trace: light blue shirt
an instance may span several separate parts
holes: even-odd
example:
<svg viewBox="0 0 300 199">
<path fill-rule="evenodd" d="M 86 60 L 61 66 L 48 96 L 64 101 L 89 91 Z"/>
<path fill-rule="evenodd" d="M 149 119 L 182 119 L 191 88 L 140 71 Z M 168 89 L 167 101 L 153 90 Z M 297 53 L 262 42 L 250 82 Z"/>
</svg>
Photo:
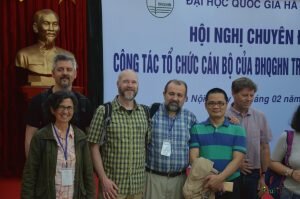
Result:
<svg viewBox="0 0 300 199">
<path fill-rule="evenodd" d="M 181 171 L 188 166 L 189 158 L 189 149 L 190 131 L 193 125 L 197 123 L 196 116 L 191 112 L 185 109 L 181 109 L 181 111 L 177 113 L 175 117 L 169 117 L 169 116 L 164 104 L 161 104 L 159 108 L 152 118 L 152 133 L 151 142 L 147 148 L 147 167 L 153 170 L 161 172 L 176 172 Z M 171 148 L 171 152 L 170 156 L 161 155 L 162 146 L 164 141 L 170 142 Z"/>
</svg>

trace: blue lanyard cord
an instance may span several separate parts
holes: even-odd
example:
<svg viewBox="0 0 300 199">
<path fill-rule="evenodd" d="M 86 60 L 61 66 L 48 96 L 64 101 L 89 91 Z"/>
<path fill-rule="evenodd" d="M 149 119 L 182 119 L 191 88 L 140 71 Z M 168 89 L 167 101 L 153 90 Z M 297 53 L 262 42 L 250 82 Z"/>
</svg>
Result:
<svg viewBox="0 0 300 199">
<path fill-rule="evenodd" d="M 57 133 L 55 125 L 53 123 L 53 128 L 57 139 L 59 143 L 59 144 L 61 147 L 64 153 L 64 157 L 66 162 L 66 167 L 68 166 L 67 163 L 67 151 L 68 141 L 68 137 L 69 133 L 70 125 L 68 126 L 66 134 L 66 141 L 65 148 L 64 148 L 60 138 Z"/>
<path fill-rule="evenodd" d="M 174 126 L 174 123 L 176 118 L 168 118 L 168 137 L 171 141 L 172 135 L 172 130 Z"/>
</svg>

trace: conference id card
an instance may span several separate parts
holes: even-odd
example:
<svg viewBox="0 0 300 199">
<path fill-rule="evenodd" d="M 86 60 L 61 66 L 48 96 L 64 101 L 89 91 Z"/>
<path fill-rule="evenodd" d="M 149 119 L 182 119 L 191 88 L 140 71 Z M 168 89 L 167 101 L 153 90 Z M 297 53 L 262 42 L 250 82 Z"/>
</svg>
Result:
<svg viewBox="0 0 300 199">
<path fill-rule="evenodd" d="M 161 155 L 169 157 L 171 154 L 171 145 L 170 141 L 166 140 L 164 141 L 163 142 L 163 143 L 161 151 Z"/>
<path fill-rule="evenodd" d="M 62 185 L 64 186 L 68 186 L 73 185 L 73 173 L 71 168 L 62 168 L 61 171 L 62 181 Z"/>
</svg>

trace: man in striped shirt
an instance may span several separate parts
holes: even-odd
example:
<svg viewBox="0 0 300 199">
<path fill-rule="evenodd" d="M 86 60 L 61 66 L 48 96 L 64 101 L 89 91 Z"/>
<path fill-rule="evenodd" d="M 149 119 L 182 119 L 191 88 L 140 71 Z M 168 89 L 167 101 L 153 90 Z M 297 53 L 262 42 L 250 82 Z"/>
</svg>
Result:
<svg viewBox="0 0 300 199">
<path fill-rule="evenodd" d="M 214 168 L 218 170 L 220 174 L 213 174 L 206 177 L 204 187 L 207 188 L 216 193 L 216 199 L 240 199 L 239 190 L 239 179 L 240 173 L 239 169 L 246 151 L 245 144 L 245 130 L 241 126 L 230 123 L 225 116 L 225 113 L 227 109 L 228 99 L 227 95 L 224 90 L 217 88 L 213 88 L 206 93 L 205 107 L 210 117 L 205 121 L 199 124 L 193 126 L 191 134 L 190 147 L 190 158 L 191 164 L 197 157 L 204 157 L 214 162 Z M 223 182 L 229 181 L 234 183 L 233 192 L 222 192 L 223 188 Z"/>
</svg>

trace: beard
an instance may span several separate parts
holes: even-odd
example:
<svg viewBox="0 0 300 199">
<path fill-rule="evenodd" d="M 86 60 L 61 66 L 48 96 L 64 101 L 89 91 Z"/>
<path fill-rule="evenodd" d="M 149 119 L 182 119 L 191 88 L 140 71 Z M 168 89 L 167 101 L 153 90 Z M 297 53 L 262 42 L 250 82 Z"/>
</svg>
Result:
<svg viewBox="0 0 300 199">
<path fill-rule="evenodd" d="M 129 89 L 123 90 L 119 88 L 118 91 L 119 89 L 119 95 L 123 97 L 127 100 L 130 101 L 134 100 L 134 99 L 136 96 L 138 91 L 136 90 L 137 91 L 133 90 L 127 90 Z"/>
<path fill-rule="evenodd" d="M 45 44 L 45 45 L 47 48 L 51 48 L 54 47 L 55 43 L 55 38 L 50 38 L 46 37 Z"/>
<path fill-rule="evenodd" d="M 40 38 L 40 39 L 44 44 L 47 49 L 53 48 L 55 45 L 55 40 L 57 36 L 55 33 L 51 33 L 51 34 L 48 33 L 44 33 Z"/>
<path fill-rule="evenodd" d="M 60 86 L 64 89 L 68 88 L 71 84 L 70 81 L 71 83 L 70 77 L 65 75 L 64 76 L 60 78 Z"/>
<path fill-rule="evenodd" d="M 176 102 L 170 102 L 167 104 L 165 104 L 166 109 L 170 112 L 179 112 L 181 108 L 179 104 Z"/>
</svg>

